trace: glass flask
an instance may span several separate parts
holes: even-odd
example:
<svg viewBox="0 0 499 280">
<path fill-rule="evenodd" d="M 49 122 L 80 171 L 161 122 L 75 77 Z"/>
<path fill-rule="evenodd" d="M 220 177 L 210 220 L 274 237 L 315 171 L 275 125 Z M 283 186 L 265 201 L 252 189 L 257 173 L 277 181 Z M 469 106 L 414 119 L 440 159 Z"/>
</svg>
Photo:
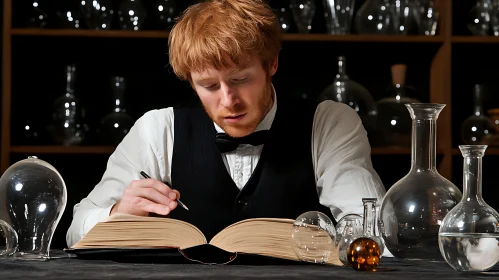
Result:
<svg viewBox="0 0 499 280">
<path fill-rule="evenodd" d="M 474 6 L 468 14 L 467 25 L 468 30 L 475 36 L 488 36 L 490 31 L 491 21 L 492 5 L 491 0 L 477 0 Z"/>
<path fill-rule="evenodd" d="M 406 105 L 413 120 L 412 125 L 412 159 L 409 173 L 393 185 L 387 192 L 383 199 L 380 212 L 381 230 L 386 248 L 396 257 L 403 259 L 441 260 L 438 244 L 438 233 L 440 225 L 446 215 L 461 199 L 462 195 L 459 189 L 451 182 L 439 174 L 436 165 L 436 149 L 437 119 L 445 105 L 420 103 Z"/>
<path fill-rule="evenodd" d="M 389 88 L 388 93 L 391 96 L 377 101 L 376 135 L 374 141 L 376 146 L 410 147 L 411 143 L 411 130 L 412 122 L 411 117 L 405 105 L 411 103 L 419 103 L 420 101 L 411 97 L 414 91 L 411 87 L 405 85 L 407 66 L 403 64 L 396 64 L 391 66 L 392 81 L 393 85 Z"/>
<path fill-rule="evenodd" d="M 110 29 L 112 21 L 114 14 L 114 10 L 110 3 L 110 0 L 83 0 L 79 2 L 79 8 L 81 12 L 84 21 L 88 29 L 94 29 L 101 30 Z"/>
<path fill-rule="evenodd" d="M 339 260 L 345 265 L 349 265 L 347 257 L 347 251 L 348 247 L 355 238 L 362 235 L 363 229 L 363 217 L 359 215 L 354 214 L 350 214 L 345 216 L 339 220 L 336 226 L 336 243 L 338 254 Z"/>
<path fill-rule="evenodd" d="M 157 0 L 155 8 L 156 8 L 156 12 L 158 15 L 158 26 L 160 29 L 167 30 L 171 30 L 175 22 L 175 18 L 178 14 L 179 12 L 175 1 L 173 0 Z"/>
<path fill-rule="evenodd" d="M 43 0 L 35 0 L 31 1 L 31 7 L 28 16 L 27 22 L 26 24 L 28 28 L 43 28 L 47 26 L 48 22 L 48 16 L 46 12 L 41 7 Z"/>
<path fill-rule="evenodd" d="M 292 13 L 293 17 L 299 33 L 309 33 L 312 28 L 312 21 L 316 12 L 316 8 L 315 1 L 311 0 L 290 0 L 290 9 Z"/>
<path fill-rule="evenodd" d="M 464 144 L 486 144 L 487 136 L 494 132 L 494 125 L 491 119 L 485 116 L 483 106 L 483 100 L 484 86 L 480 84 L 476 84 L 473 89 L 474 110 L 474 114 L 465 119 L 461 126 L 461 139 Z"/>
<path fill-rule="evenodd" d="M 368 90 L 360 84 L 350 79 L 346 72 L 346 58 L 343 56 L 338 56 L 338 72 L 333 82 L 322 91 L 318 98 L 319 102 L 326 100 L 332 100 L 346 104 L 355 110 L 361 118 L 366 129 L 370 130 L 374 129 L 376 120 L 375 120 L 377 113 L 376 103 Z"/>
<path fill-rule="evenodd" d="M 87 126 L 83 122 L 85 118 L 85 111 L 82 107 L 79 100 L 76 97 L 74 88 L 76 68 L 73 64 L 66 67 L 66 93 L 54 101 L 54 106 L 51 123 L 48 127 L 48 130 L 51 135 L 54 142 L 67 146 L 81 144 L 85 139 L 86 134 L 88 130 Z"/>
<path fill-rule="evenodd" d="M 293 245 L 293 249 L 300 260 L 307 262 L 324 264 L 328 261 L 331 255 L 336 249 L 336 233 L 334 225 L 330 218 L 321 212 L 315 211 L 310 211 L 302 214 L 295 220 L 291 234 Z"/>
<path fill-rule="evenodd" d="M 440 15 L 438 9 L 436 9 L 434 0 L 419 0 L 419 33 L 423 35 L 430 36 L 436 36 Z"/>
<path fill-rule="evenodd" d="M 18 245 L 17 252 L 14 254 L 15 258 L 33 260 L 44 260 L 49 258 L 50 246 L 54 232 L 65 209 L 67 201 L 67 193 L 65 183 L 59 172 L 51 165 L 47 162 L 34 157 L 28 157 L 28 158 L 17 162 L 10 166 L 3 174 L 0 179 L 0 197 L 2 197 L 0 204 L 0 219 L 9 224 L 16 232 L 18 236 Z"/>
<path fill-rule="evenodd" d="M 353 14 L 354 10 L 355 0 L 323 0 L 323 5 L 325 10 L 325 14 L 326 24 L 327 33 L 332 34 L 351 34 L 351 26 L 353 19 Z"/>
<path fill-rule="evenodd" d="M 354 25 L 358 34 L 392 34 L 396 33 L 396 25 L 397 16 L 394 7 L 391 3 L 391 0 L 367 0 L 358 10 L 354 19 Z"/>
<path fill-rule="evenodd" d="M 343 262 L 342 258 L 346 258 L 348 264 L 356 270 L 372 270 L 378 266 L 384 250 L 384 246 L 382 238 L 379 235 L 376 230 L 378 222 L 376 211 L 376 198 L 363 198 L 362 201 L 364 206 L 363 227 L 362 235 L 352 236 L 350 240 L 345 242 L 344 239 L 340 242 L 341 249 L 338 249 L 341 262 Z"/>
<path fill-rule="evenodd" d="M 142 28 L 147 16 L 146 10 L 141 1 L 139 0 L 123 0 L 120 5 L 118 11 L 119 20 L 121 29 L 126 30 L 133 30 L 138 31 Z"/>
<path fill-rule="evenodd" d="M 18 236 L 15 230 L 6 222 L 2 220 L 0 220 L 0 257 L 8 257 L 12 255 L 16 252 L 18 244 Z"/>
<path fill-rule="evenodd" d="M 125 97 L 126 83 L 124 77 L 117 76 L 113 78 L 112 87 L 114 99 L 114 106 L 113 111 L 105 116 L 101 121 L 101 129 L 102 139 L 105 144 L 114 145 L 118 145 L 126 135 L 134 124 L 134 120 L 126 113 L 124 99 L 125 101 L 124 95 Z"/>
<path fill-rule="evenodd" d="M 464 158 L 463 169 L 463 195 L 462 199 L 446 216 L 442 222 L 439 232 L 439 245 L 440 251 L 446 262 L 457 271 L 486 271 L 491 269 L 495 264 L 499 262 L 499 216 L 498 212 L 487 204 L 482 197 L 482 161 L 487 145 L 461 145 L 459 147 Z"/>
</svg>

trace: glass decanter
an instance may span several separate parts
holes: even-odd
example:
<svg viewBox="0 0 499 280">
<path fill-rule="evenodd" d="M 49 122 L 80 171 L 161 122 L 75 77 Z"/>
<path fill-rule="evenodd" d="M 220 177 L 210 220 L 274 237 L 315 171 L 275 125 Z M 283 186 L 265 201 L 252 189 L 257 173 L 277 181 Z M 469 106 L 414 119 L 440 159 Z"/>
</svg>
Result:
<svg viewBox="0 0 499 280">
<path fill-rule="evenodd" d="M 58 144 L 67 145 L 80 145 L 85 139 L 88 128 L 84 122 L 85 118 L 85 110 L 81 105 L 79 100 L 76 98 L 74 85 L 76 68 L 73 64 L 66 67 L 66 93 L 54 101 L 54 107 L 51 122 L 48 127 L 48 130 L 54 142 Z"/>
<path fill-rule="evenodd" d="M 494 125 L 489 117 L 485 116 L 483 106 L 483 100 L 484 86 L 480 84 L 476 84 L 473 89 L 474 107 L 474 114 L 465 119 L 465 120 L 461 126 L 461 139 L 464 144 L 486 144 L 489 134 L 493 133 L 494 129 Z"/>
<path fill-rule="evenodd" d="M 292 13 L 293 17 L 299 33 L 309 33 L 312 28 L 312 21 L 316 12 L 316 8 L 315 1 L 311 0 L 290 0 L 290 9 Z"/>
<path fill-rule="evenodd" d="M 158 26 L 160 29 L 167 30 L 171 30 L 175 22 L 175 17 L 179 14 L 176 2 L 173 0 L 157 0 L 155 8 L 156 8 L 156 12 L 158 15 Z"/>
<path fill-rule="evenodd" d="M 381 230 L 386 248 L 396 257 L 403 259 L 419 259 L 434 260 L 441 259 L 438 244 L 438 233 L 440 225 L 447 213 L 461 200 L 462 194 L 454 184 L 439 174 L 436 165 L 436 149 L 437 119 L 445 105 L 420 103 L 418 104 L 406 104 L 412 118 L 412 161 L 409 173 L 393 185 L 387 192 L 383 199 L 380 210 Z"/>
<path fill-rule="evenodd" d="M 102 140 L 105 144 L 114 145 L 118 145 L 123 139 L 130 130 L 134 123 L 134 119 L 126 113 L 124 99 L 126 87 L 126 83 L 124 78 L 119 76 L 115 76 L 113 80 L 112 85 L 113 94 L 114 98 L 114 106 L 113 111 L 105 116 L 104 117 L 101 122 L 101 134 Z"/>
<path fill-rule="evenodd" d="M 349 265 L 356 270 L 372 270 L 378 266 L 384 250 L 384 246 L 382 238 L 379 235 L 376 230 L 376 226 L 378 223 L 376 212 L 376 198 L 363 198 L 362 201 L 364 206 L 363 225 L 363 233 L 359 236 L 355 236 L 350 239 L 351 243 L 346 245 L 346 257 Z M 342 248 L 339 248 L 340 259 L 341 261 L 341 255 L 345 255 Z M 340 240 L 340 246 L 345 246 Z"/>
<path fill-rule="evenodd" d="M 377 101 L 376 135 L 374 141 L 376 146 L 410 147 L 411 143 L 411 132 L 412 122 L 411 117 L 405 105 L 409 103 L 419 103 L 420 101 L 411 97 L 411 96 L 414 91 L 411 87 L 405 85 L 407 66 L 403 64 L 396 64 L 391 67 L 392 81 L 393 85 L 388 90 L 390 97 L 384 98 Z"/>
<path fill-rule="evenodd" d="M 46 260 L 50 258 L 50 245 L 57 226 L 65 210 L 67 202 L 67 192 L 65 183 L 59 172 L 49 163 L 32 156 L 11 165 L 1 176 L 0 183 L 0 218 L 12 227 L 16 232 L 18 242 L 16 251 L 14 255 L 17 259 L 34 260 Z M 12 239 L 16 237 L 11 235 Z"/>
<path fill-rule="evenodd" d="M 468 29 L 473 35 L 478 36 L 485 36 L 489 35 L 490 29 L 491 20 L 492 6 L 491 0 L 477 0 L 475 5 L 470 11 L 468 15 L 467 24 Z"/>
<path fill-rule="evenodd" d="M 101 30 L 110 29 L 112 21 L 114 14 L 114 10 L 111 5 L 109 0 L 84 0 L 80 1 L 79 0 L 80 10 L 83 18 L 88 29 L 94 29 Z"/>
<path fill-rule="evenodd" d="M 354 25 L 358 34 L 392 34 L 396 33 L 396 25 L 397 16 L 394 7 L 390 2 L 392 0 L 367 0 L 358 10 L 354 19 Z"/>
<path fill-rule="evenodd" d="M 354 10 L 355 0 L 323 0 L 323 4 L 325 11 L 326 29 L 329 34 L 347 34 L 351 33 L 351 24 L 353 20 L 353 14 Z"/>
<path fill-rule="evenodd" d="M 346 104 L 355 110 L 361 118 L 366 129 L 370 131 L 374 129 L 377 112 L 376 103 L 368 90 L 360 84 L 350 79 L 346 72 L 346 60 L 344 56 L 340 56 L 338 59 L 338 72 L 333 82 L 322 91 L 318 98 L 319 102 L 326 100 L 332 100 Z"/>
<path fill-rule="evenodd" d="M 464 158 L 463 169 L 463 195 L 462 199 L 446 216 L 442 222 L 439 232 L 439 245 L 440 251 L 446 262 L 457 271 L 485 271 L 490 270 L 493 266 L 499 262 L 499 216 L 498 212 L 487 204 L 482 197 L 482 159 L 485 153 L 487 145 L 459 145 L 463 158 Z"/>
<path fill-rule="evenodd" d="M 47 26 L 48 22 L 48 16 L 45 10 L 40 7 L 43 0 L 42 1 L 38 0 L 33 0 L 35 1 L 31 1 L 31 10 L 29 11 L 27 23 L 26 22 L 27 27 L 34 28 L 43 28 Z"/>
<path fill-rule="evenodd" d="M 121 29 L 126 30 L 133 30 L 137 31 L 141 29 L 146 19 L 147 15 L 146 10 L 141 1 L 142 0 L 123 0 L 120 5 L 118 11 L 119 20 Z"/>
</svg>

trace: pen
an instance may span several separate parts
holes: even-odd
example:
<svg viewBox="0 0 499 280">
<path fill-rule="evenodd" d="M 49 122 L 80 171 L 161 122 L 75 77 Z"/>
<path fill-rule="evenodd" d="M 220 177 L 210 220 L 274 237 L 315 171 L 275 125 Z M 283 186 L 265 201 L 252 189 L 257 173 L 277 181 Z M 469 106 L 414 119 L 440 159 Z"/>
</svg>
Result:
<svg viewBox="0 0 499 280">
<path fill-rule="evenodd" d="M 178 199 L 175 201 L 177 201 L 179 205 L 183 207 L 185 210 L 189 211 L 188 207 Z M 145 178 L 151 178 L 150 176 L 143 171 L 141 171 L 140 174 Z M 164 182 L 164 183 L 169 186 L 168 187 L 172 188 L 172 187 L 168 182 Z"/>
</svg>

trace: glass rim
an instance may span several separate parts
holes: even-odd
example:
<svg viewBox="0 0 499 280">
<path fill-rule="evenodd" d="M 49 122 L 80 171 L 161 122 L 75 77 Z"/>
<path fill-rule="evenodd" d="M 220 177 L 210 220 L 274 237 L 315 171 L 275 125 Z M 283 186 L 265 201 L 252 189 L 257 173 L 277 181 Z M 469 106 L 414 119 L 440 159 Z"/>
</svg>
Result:
<svg viewBox="0 0 499 280">
<path fill-rule="evenodd" d="M 440 109 L 445 107 L 446 105 L 447 104 L 433 103 L 406 103 L 405 105 L 412 108 L 431 108 Z"/>
</svg>

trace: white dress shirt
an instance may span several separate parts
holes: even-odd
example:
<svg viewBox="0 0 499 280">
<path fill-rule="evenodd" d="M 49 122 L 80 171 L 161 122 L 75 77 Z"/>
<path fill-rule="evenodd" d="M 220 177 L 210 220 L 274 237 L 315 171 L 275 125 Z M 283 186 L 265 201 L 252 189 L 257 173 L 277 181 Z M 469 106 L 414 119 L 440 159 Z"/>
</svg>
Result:
<svg viewBox="0 0 499 280">
<path fill-rule="evenodd" d="M 370 147 L 366 132 L 356 112 L 345 104 L 325 100 L 317 107 L 314 118 L 311 142 L 312 157 L 317 187 L 321 190 L 319 200 L 321 204 L 329 208 L 334 218 L 338 220 L 343 216 L 350 213 L 363 214 L 362 197 L 375 197 L 380 202 L 385 193 L 382 183 L 372 166 L 370 155 Z M 108 160 L 107 168 L 101 180 L 85 199 L 74 206 L 72 223 L 67 233 L 67 243 L 69 247 L 77 242 L 97 223 L 108 217 L 112 206 L 121 199 L 123 193 L 132 180 L 141 179 L 139 172 L 143 170 L 153 178 L 170 182 L 174 136 L 174 115 L 173 108 L 148 111 L 138 120 Z M 249 179 L 258 162 L 263 146 L 242 145 L 234 151 L 222 155 L 229 173 L 237 186 L 241 189 Z M 270 129 L 277 110 L 277 99 L 274 99 L 274 105 L 256 130 Z M 215 124 L 216 131 L 223 132 L 223 130 Z"/>
</svg>

